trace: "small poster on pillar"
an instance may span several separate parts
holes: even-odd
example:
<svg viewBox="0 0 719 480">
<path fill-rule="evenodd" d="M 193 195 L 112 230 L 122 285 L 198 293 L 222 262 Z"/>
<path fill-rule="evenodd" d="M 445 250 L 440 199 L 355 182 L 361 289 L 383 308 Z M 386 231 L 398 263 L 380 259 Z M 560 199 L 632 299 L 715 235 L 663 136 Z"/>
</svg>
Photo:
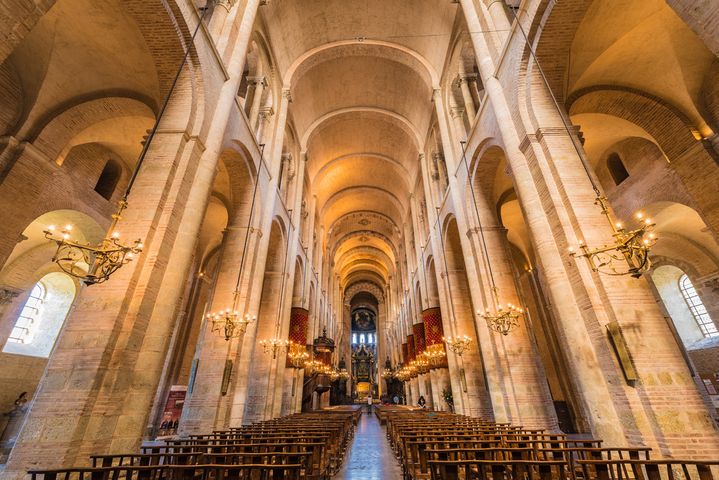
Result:
<svg viewBox="0 0 719 480">
<path fill-rule="evenodd" d="M 170 389 L 163 413 L 157 438 L 169 437 L 175 435 L 177 432 L 179 421 L 184 404 L 187 390 L 187 386 L 183 385 L 173 385 Z"/>
</svg>

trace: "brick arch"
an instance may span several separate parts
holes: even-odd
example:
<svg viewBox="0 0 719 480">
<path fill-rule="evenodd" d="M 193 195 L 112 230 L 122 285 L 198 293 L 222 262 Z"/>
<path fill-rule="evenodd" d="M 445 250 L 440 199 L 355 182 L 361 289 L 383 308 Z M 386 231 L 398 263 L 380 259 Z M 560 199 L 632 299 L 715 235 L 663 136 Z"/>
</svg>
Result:
<svg viewBox="0 0 719 480">
<path fill-rule="evenodd" d="M 11 62 L 5 62 L 0 65 L 0 91 L 4 92 L 0 99 L 0 136 L 8 133 L 17 123 L 21 116 L 22 110 L 22 99 L 23 95 L 19 77 L 16 70 Z"/>
<path fill-rule="evenodd" d="M 156 66 L 159 84 L 159 98 L 164 98 L 169 91 L 180 64 L 187 48 L 191 46 L 190 41 L 194 28 L 186 23 L 178 1 L 169 0 L 122 0 L 123 7 L 134 19 L 139 29 L 147 41 L 147 45 Z M 202 80 L 200 76 L 192 75 L 192 94 L 197 95 L 202 93 Z M 199 68 L 199 60 L 194 47 L 188 57 L 188 66 L 192 70 Z M 196 98 L 193 104 L 197 105 L 199 99 Z"/>
<path fill-rule="evenodd" d="M 381 305 L 385 301 L 384 292 L 376 283 L 367 281 L 361 281 L 352 284 L 344 290 L 344 303 L 346 304 L 357 294 L 361 292 L 367 292 L 373 295 Z"/>
<path fill-rule="evenodd" d="M 719 133 L 719 81 L 716 80 L 719 78 L 719 60 L 716 60 L 712 65 L 707 73 L 702 86 L 702 93 L 699 107 L 705 120 L 716 133 Z"/>
<path fill-rule="evenodd" d="M 531 27 L 530 40 L 534 34 L 539 35 L 534 46 L 540 64 L 557 99 L 561 104 L 566 98 L 565 78 L 569 68 L 571 46 L 577 31 L 588 9 L 594 0 L 541 0 L 536 7 L 535 21 Z"/>
<path fill-rule="evenodd" d="M 71 106 L 59 113 L 43 125 L 38 127 L 37 132 L 29 135 L 30 141 L 51 160 L 55 160 L 71 140 L 82 131 L 97 123 L 113 118 L 127 116 L 141 116 L 154 118 L 154 114 L 147 104 L 130 97 L 104 97 L 98 99 L 82 102 Z"/>
<path fill-rule="evenodd" d="M 697 141 L 695 136 L 698 132 L 685 115 L 659 98 L 640 91 L 622 87 L 604 86 L 597 86 L 575 92 L 567 101 L 567 109 L 570 115 L 586 113 L 601 113 L 617 117 L 638 125 L 653 137 L 670 161 L 679 157 L 686 151 L 696 145 Z"/>
<path fill-rule="evenodd" d="M 234 145 L 222 151 L 220 155 L 220 160 L 226 171 L 229 184 L 229 209 L 230 221 L 240 226 L 245 227 L 251 214 L 251 206 L 253 199 L 253 195 L 259 198 L 259 192 L 255 192 L 254 186 L 257 179 L 257 174 L 250 156 L 244 148 L 238 148 Z"/>
<path fill-rule="evenodd" d="M 719 239 L 719 204 L 716 193 L 719 184 L 718 157 L 705 142 L 697 141 L 698 135 L 696 130 L 682 113 L 658 99 L 640 91 L 602 86 L 578 91 L 569 101 L 568 111 L 570 115 L 585 113 L 601 113 L 626 120 L 642 128 L 651 136 L 669 160 L 670 166 L 676 173 L 695 203 L 696 209 L 709 227 L 715 238 Z"/>
</svg>

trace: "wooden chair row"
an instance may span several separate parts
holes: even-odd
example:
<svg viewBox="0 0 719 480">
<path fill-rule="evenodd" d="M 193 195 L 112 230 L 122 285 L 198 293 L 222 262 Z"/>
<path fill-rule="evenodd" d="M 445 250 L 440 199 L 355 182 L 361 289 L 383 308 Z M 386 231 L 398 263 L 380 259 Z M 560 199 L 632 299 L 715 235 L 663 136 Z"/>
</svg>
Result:
<svg viewBox="0 0 719 480">
<path fill-rule="evenodd" d="M 54 470 L 36 470 L 29 472 L 33 480 L 272 480 L 281 478 L 323 480 L 330 478 L 340 467 L 344 453 L 353 434 L 358 413 L 353 411 L 338 411 L 321 415 L 312 414 L 292 416 L 221 432 L 210 432 L 206 435 L 195 435 L 191 438 L 170 440 L 163 445 L 142 447 L 140 453 L 123 453 L 91 456 L 92 467 L 84 467 Z"/>
</svg>

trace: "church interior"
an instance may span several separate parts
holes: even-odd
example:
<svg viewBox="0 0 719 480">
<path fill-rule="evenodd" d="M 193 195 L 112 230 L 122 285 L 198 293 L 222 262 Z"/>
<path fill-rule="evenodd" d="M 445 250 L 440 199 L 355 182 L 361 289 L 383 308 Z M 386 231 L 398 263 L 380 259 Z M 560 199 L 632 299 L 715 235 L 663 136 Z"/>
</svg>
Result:
<svg viewBox="0 0 719 480">
<path fill-rule="evenodd" d="M 702 0 L 0 0 L 0 457 L 0 480 L 62 480 L 483 479 L 719 479 L 719 2 Z"/>
</svg>

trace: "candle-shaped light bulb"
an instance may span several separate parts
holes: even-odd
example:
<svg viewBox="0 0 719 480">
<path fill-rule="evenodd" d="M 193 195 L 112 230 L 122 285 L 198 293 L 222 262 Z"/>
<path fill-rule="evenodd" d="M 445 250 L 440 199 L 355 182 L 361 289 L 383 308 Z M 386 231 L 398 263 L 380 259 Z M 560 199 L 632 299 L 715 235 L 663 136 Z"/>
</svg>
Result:
<svg viewBox="0 0 719 480">
<path fill-rule="evenodd" d="M 56 227 L 55 225 L 50 225 L 47 227 L 48 231 L 52 231 L 51 232 L 55 231 Z"/>
</svg>

